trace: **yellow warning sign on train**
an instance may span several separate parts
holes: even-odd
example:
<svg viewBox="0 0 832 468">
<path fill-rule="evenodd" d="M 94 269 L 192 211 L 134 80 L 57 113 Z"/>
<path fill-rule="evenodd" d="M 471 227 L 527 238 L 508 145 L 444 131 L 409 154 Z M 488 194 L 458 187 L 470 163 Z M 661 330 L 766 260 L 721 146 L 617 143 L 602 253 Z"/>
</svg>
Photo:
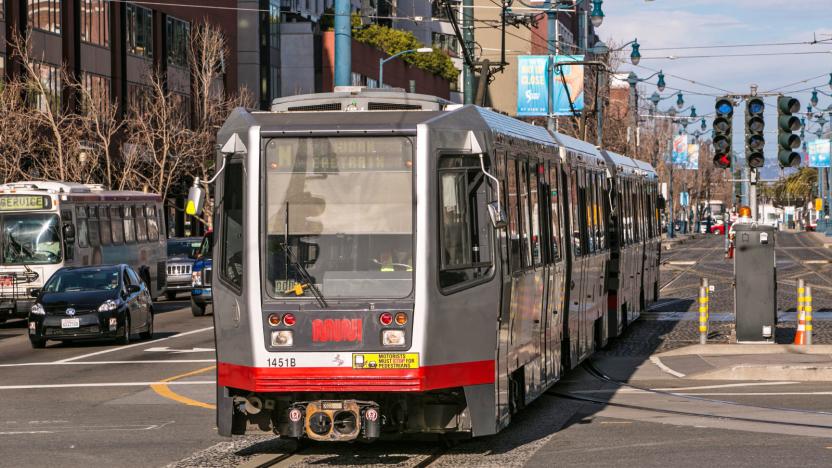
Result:
<svg viewBox="0 0 832 468">
<path fill-rule="evenodd" d="M 419 360 L 418 353 L 361 353 L 359 354 L 353 354 L 352 362 L 353 368 L 360 369 L 414 369 L 419 367 Z"/>
</svg>

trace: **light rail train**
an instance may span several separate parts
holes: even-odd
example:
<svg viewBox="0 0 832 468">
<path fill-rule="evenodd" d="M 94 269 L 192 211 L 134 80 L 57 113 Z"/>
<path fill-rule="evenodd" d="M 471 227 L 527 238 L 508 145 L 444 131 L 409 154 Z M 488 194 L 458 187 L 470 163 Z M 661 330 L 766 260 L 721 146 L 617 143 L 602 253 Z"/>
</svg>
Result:
<svg viewBox="0 0 832 468">
<path fill-rule="evenodd" d="M 659 209 L 656 172 L 648 164 L 598 149 L 592 145 L 476 106 L 457 106 L 437 98 L 391 90 L 348 88 L 334 92 L 277 99 L 270 112 L 234 111 L 220 131 L 216 196 L 213 294 L 217 357 L 217 425 L 221 435 L 239 434 L 254 426 L 288 437 L 328 441 L 371 440 L 388 435 L 427 433 L 470 436 L 494 434 L 507 426 L 514 415 L 610 339 L 619 335 L 658 295 L 660 244 Z M 189 203 L 197 212 L 202 194 L 195 187 Z"/>
</svg>

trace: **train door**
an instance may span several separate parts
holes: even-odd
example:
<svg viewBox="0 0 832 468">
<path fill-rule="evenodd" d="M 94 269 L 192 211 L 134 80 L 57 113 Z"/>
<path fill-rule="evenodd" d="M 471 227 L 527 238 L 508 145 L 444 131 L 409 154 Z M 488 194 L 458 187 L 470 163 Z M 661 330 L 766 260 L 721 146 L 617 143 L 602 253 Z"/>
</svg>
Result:
<svg viewBox="0 0 832 468">
<path fill-rule="evenodd" d="M 515 225 L 511 224 L 505 229 L 496 230 L 499 237 L 498 246 L 500 254 L 501 293 L 500 316 L 498 323 L 497 376 L 496 398 L 497 402 L 497 419 L 499 428 L 507 426 L 510 421 L 509 390 L 509 366 L 511 297 L 512 275 L 512 259 L 517 256 L 517 252 L 510 252 L 514 233 L 518 232 Z M 508 160 L 506 151 L 500 148 L 496 153 L 497 176 L 503 186 L 501 193 L 501 202 L 508 213 L 511 209 L 507 199 L 516 197 L 516 189 L 508 178 L 507 163 L 514 164 L 513 160 Z"/>
<path fill-rule="evenodd" d="M 586 345 L 585 326 L 583 325 L 586 319 L 586 258 L 589 253 L 588 239 L 586 235 L 586 213 L 584 169 L 582 167 L 572 168 L 570 180 L 570 205 L 572 209 L 570 219 L 570 229 L 572 241 L 572 256 L 570 288 L 570 300 L 569 321 L 570 343 L 572 353 L 570 362 L 573 366 L 577 364 L 583 356 Z"/>
<path fill-rule="evenodd" d="M 579 190 L 579 194 L 582 210 L 582 227 L 585 232 L 584 236 L 587 241 L 584 268 L 584 293 L 581 297 L 584 302 L 582 322 L 582 342 L 581 359 L 588 357 L 593 347 L 593 326 L 596 318 L 597 286 L 597 268 L 598 258 L 597 239 L 595 235 L 596 226 L 595 211 L 596 206 L 595 185 L 592 171 L 588 169 L 583 171 L 581 179 L 582 185 Z"/>
<path fill-rule="evenodd" d="M 558 379 L 561 373 L 561 342 L 563 338 L 564 312 L 566 292 L 564 288 L 565 270 L 565 259 L 563 242 L 564 236 L 563 225 L 563 206 L 561 166 L 560 161 L 552 161 L 548 167 L 549 176 L 548 181 L 549 185 L 545 187 L 547 196 L 549 239 L 549 288 L 547 292 L 546 326 L 547 368 L 547 383 L 553 383 Z"/>
<path fill-rule="evenodd" d="M 597 284 L 596 288 L 597 294 L 595 303 L 596 309 L 596 320 L 597 326 L 595 338 L 600 341 L 595 345 L 602 348 L 606 345 L 608 333 L 607 306 L 607 294 L 606 279 L 609 260 L 609 249 L 607 235 L 607 212 L 605 200 L 606 189 L 606 180 L 602 172 L 594 172 L 595 185 L 596 207 L 594 211 L 595 219 L 595 228 L 597 255 Z"/>
</svg>

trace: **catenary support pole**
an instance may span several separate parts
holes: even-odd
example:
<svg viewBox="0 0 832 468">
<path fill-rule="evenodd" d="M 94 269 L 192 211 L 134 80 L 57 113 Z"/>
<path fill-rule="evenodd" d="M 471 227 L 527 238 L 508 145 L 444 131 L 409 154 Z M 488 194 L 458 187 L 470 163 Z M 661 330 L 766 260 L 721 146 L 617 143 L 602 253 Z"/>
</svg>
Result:
<svg viewBox="0 0 832 468">
<path fill-rule="evenodd" d="M 351 46 L 352 42 L 351 31 L 351 5 L 350 0 L 335 0 L 335 16 L 334 20 L 335 34 L 335 67 L 334 86 L 349 86 L 351 83 Z"/>
<path fill-rule="evenodd" d="M 472 51 L 474 47 L 474 0 L 463 0 L 462 5 L 462 35 L 465 43 L 464 46 L 467 50 Z M 465 104 L 474 104 L 475 98 L 475 92 L 474 85 L 475 73 L 473 67 L 466 64 L 463 70 L 463 96 Z"/>
</svg>

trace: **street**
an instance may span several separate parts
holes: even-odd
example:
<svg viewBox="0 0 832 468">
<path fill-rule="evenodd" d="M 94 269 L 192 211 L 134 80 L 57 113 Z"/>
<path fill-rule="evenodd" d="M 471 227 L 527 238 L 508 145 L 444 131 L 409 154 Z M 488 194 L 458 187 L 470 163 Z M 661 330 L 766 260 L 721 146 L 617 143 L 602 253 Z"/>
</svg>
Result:
<svg viewBox="0 0 832 468">
<path fill-rule="evenodd" d="M 269 434 L 224 439 L 216 435 L 213 406 L 214 368 L 212 316 L 193 318 L 185 301 L 158 302 L 155 338 L 120 347 L 107 342 L 51 343 L 45 350 L 32 350 L 27 342 L 25 321 L 11 321 L 0 326 L 0 391 L 6 404 L 0 407 L 0 443 L 4 448 L 1 466 L 43 466 L 57 462 L 62 466 L 198 466 L 267 465 L 280 456 L 280 466 L 304 465 L 471 466 L 608 466 L 628 463 L 639 466 L 687 466 L 716 465 L 753 466 L 791 463 L 800 458 L 817 462 L 828 457 L 832 446 L 832 414 L 828 414 L 832 381 L 801 382 L 785 379 L 761 381 L 696 380 L 672 376 L 653 362 L 657 355 L 669 366 L 690 367 L 694 364 L 660 354 L 698 342 L 693 301 L 700 276 L 706 275 L 716 287 L 712 297 L 713 343 L 727 342 L 731 305 L 731 264 L 724 259 L 721 236 L 698 236 L 663 251 L 662 299 L 621 337 L 599 352 L 591 362 L 568 373 L 561 382 L 519 414 L 508 429 L 496 435 L 447 445 L 433 441 L 383 441 L 372 444 L 305 444 L 298 448 Z M 828 276 L 832 251 L 824 248 L 820 237 L 810 233 L 777 233 L 780 308 L 783 313 L 777 341 L 786 341 L 793 331 L 794 281 L 800 275 L 816 287 L 816 344 L 832 343 L 828 322 L 830 302 Z"/>
</svg>

